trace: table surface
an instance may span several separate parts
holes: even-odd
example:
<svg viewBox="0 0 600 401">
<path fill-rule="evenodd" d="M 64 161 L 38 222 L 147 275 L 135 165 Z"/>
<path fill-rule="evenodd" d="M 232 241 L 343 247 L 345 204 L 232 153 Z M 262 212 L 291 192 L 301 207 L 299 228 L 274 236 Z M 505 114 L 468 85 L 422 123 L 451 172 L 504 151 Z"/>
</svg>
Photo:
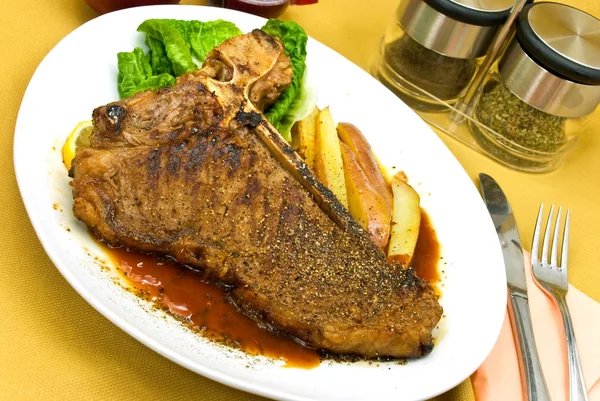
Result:
<svg viewBox="0 0 600 401">
<path fill-rule="evenodd" d="M 160 356 L 131 338 L 94 310 L 72 289 L 50 262 L 39 242 L 26 215 L 17 187 L 13 168 L 12 147 L 15 122 L 22 96 L 33 73 L 42 59 L 63 37 L 96 15 L 80 0 L 4 0 L 0 6 L 0 177 L 2 196 L 0 235 L 0 339 L 0 399 L 106 399 L 133 400 L 146 399 L 257 400 L 262 398 L 229 388 L 188 371 Z M 525 248 L 529 250 L 536 214 L 541 201 L 569 207 L 572 212 L 570 258 L 570 282 L 591 297 L 600 302 L 600 268 L 594 255 L 600 242 L 600 139 L 597 134 L 600 129 L 600 109 L 593 116 L 577 147 L 558 171 L 542 175 L 532 175 L 513 171 L 496 163 L 443 134 L 439 134 L 475 182 L 479 171 L 494 176 L 505 190 L 514 209 Z M 386 25 L 390 22 L 398 0 L 322 0 L 316 5 L 289 8 L 282 18 L 295 20 L 305 28 L 309 35 L 337 51 L 364 69 L 368 69 Z M 438 398 L 446 400 L 474 400 L 469 380 Z M 566 0 L 567 3 L 600 17 L 600 4 L 594 0 Z M 183 0 L 181 4 L 201 4 L 203 0 Z"/>
</svg>

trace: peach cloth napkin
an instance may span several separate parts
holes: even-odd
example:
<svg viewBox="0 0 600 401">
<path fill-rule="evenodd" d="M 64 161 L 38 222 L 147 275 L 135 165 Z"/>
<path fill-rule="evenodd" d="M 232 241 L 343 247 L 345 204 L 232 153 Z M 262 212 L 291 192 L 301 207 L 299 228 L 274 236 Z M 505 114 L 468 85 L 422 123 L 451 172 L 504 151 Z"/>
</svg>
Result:
<svg viewBox="0 0 600 401">
<path fill-rule="evenodd" d="M 532 277 L 530 261 L 530 255 L 525 253 L 525 264 L 529 302 L 537 347 L 548 388 L 553 401 L 565 401 L 569 399 L 568 364 L 566 344 L 561 315 L 554 303 L 535 283 Z M 477 401 L 522 401 L 523 397 L 515 341 L 507 311 L 498 341 L 489 356 L 471 378 L 474 393 Z M 570 285 L 567 299 L 573 323 L 585 381 L 590 401 L 600 401 L 600 304 Z"/>
</svg>

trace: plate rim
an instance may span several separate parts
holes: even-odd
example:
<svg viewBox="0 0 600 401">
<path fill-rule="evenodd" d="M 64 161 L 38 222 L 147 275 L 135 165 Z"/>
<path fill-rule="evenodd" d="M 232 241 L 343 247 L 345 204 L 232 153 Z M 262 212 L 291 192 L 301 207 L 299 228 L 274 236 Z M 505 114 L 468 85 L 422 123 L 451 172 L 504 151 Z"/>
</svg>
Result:
<svg viewBox="0 0 600 401">
<path fill-rule="evenodd" d="M 199 365 L 183 357 L 154 339 L 149 335 L 134 326 L 111 310 L 97 298 L 88 292 L 84 286 L 67 267 L 63 266 L 57 249 L 47 246 L 50 242 L 43 226 L 43 217 L 37 213 L 30 198 L 25 196 L 27 192 L 27 187 L 24 183 L 23 173 L 18 164 L 22 139 L 19 135 L 22 117 L 21 111 L 30 91 L 31 84 L 39 71 L 45 64 L 51 54 L 68 38 L 72 36 L 89 24 L 96 24 L 111 15 L 129 13 L 133 13 L 140 9 L 185 8 L 195 9 L 194 13 L 201 13 L 198 5 L 158 5 L 132 8 L 109 13 L 91 20 L 79 26 L 64 37 L 46 54 L 33 73 L 22 98 L 14 130 L 13 153 L 13 165 L 18 188 L 30 221 L 45 252 L 60 273 L 82 298 L 102 315 L 126 333 L 159 354 L 183 367 L 207 378 L 237 389 L 251 393 L 272 398 L 295 400 L 307 400 L 311 398 L 300 397 L 291 393 L 273 389 L 269 387 L 250 383 L 244 379 L 222 373 L 217 370 L 212 370 L 203 365 Z M 336 51 L 311 37 L 309 40 L 335 54 L 376 82 L 378 81 L 361 68 Z M 479 358 L 483 362 L 492 349 L 499 335 L 503 319 L 499 319 L 497 326 L 496 334 L 486 353 Z M 446 389 L 438 389 L 438 393 L 431 393 L 427 396 L 436 396 L 456 386 L 469 377 L 479 367 L 480 363 L 467 376 Z M 224 14 L 233 16 L 239 14 L 248 19 L 248 14 L 232 10 L 221 10 Z M 453 160 L 460 165 L 460 163 L 439 138 L 437 138 Z M 249 16 L 258 20 L 267 20 L 254 16 Z M 426 124 L 422 122 L 423 126 L 432 131 Z M 460 166 L 465 175 L 470 179 L 464 169 Z M 506 299 L 504 299 L 504 311 L 506 304 Z M 433 131 L 432 135 L 437 136 Z M 500 248 L 498 243 L 498 253 Z"/>
</svg>

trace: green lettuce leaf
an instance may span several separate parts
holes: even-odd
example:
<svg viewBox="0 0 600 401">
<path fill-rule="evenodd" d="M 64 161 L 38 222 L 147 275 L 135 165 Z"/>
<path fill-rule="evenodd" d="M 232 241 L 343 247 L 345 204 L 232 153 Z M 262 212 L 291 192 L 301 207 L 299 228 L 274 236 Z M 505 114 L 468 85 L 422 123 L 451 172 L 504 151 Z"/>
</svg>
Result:
<svg viewBox="0 0 600 401">
<path fill-rule="evenodd" d="M 175 78 L 168 74 L 154 75 L 150 62 L 149 56 L 145 54 L 141 48 L 137 47 L 131 52 L 121 52 L 117 54 L 119 72 L 117 77 L 119 94 L 121 98 L 128 97 L 138 92 L 148 89 L 155 89 L 167 86 L 172 86 L 175 82 Z"/>
<path fill-rule="evenodd" d="M 150 63 L 152 68 L 153 74 L 159 75 L 165 73 L 170 75 L 174 75 L 172 64 L 166 52 L 164 44 L 160 41 L 152 38 L 148 36 L 146 39 L 146 43 L 150 50 L 149 54 L 150 56 Z"/>
<path fill-rule="evenodd" d="M 190 49 L 192 55 L 200 67 L 204 61 L 208 53 L 213 49 L 228 39 L 235 36 L 243 34 L 236 25 L 228 21 L 219 20 L 203 22 L 199 21 L 186 21 L 170 20 L 175 22 L 175 26 L 182 32 Z"/>
<path fill-rule="evenodd" d="M 291 143 L 291 129 L 295 122 L 302 120 L 310 114 L 316 105 L 316 91 L 308 84 L 307 73 L 306 69 L 301 79 L 299 91 L 286 112 L 282 117 L 278 124 L 278 130 L 283 137 Z"/>
<path fill-rule="evenodd" d="M 285 53 L 290 59 L 293 72 L 293 76 L 291 85 L 282 94 L 276 103 L 267 110 L 265 114 L 266 118 L 279 130 L 286 140 L 291 141 L 291 136 L 289 130 L 294 121 L 290 122 L 293 117 L 294 111 L 292 107 L 297 97 L 300 100 L 296 103 L 296 108 L 302 105 L 301 99 L 301 81 L 306 68 L 306 46 L 308 37 L 304 30 L 297 24 L 291 21 L 282 21 L 274 19 L 270 19 L 261 29 L 271 36 L 279 38 L 283 44 L 285 49 Z M 281 123 L 285 116 L 287 120 L 283 128 Z"/>
<path fill-rule="evenodd" d="M 151 38 L 159 41 L 163 43 L 167 55 L 172 64 L 172 68 L 175 75 L 179 76 L 198 68 L 193 60 L 188 46 L 184 38 L 178 29 L 174 27 L 166 20 L 151 19 L 145 21 L 139 26 L 137 30 L 145 33 Z"/>
<path fill-rule="evenodd" d="M 206 58 L 207 54 L 215 47 L 229 38 L 243 34 L 232 22 L 219 20 L 203 22 L 195 20 L 189 21 L 170 19 L 155 19 L 145 21 L 137 30 L 148 33 L 149 27 L 163 31 L 175 30 L 179 32 L 181 38 L 188 49 L 197 67 L 200 67 Z M 166 48 L 168 40 L 176 39 L 176 37 L 168 37 L 162 41 Z M 177 76 L 182 74 L 175 73 Z M 148 35 L 153 37 L 156 35 Z"/>
</svg>

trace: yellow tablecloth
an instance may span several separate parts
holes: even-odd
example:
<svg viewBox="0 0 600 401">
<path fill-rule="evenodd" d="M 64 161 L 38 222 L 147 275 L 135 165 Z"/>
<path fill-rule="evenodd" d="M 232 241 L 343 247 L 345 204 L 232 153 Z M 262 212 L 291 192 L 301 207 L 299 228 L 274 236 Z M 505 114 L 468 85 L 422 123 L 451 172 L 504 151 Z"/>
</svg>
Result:
<svg viewBox="0 0 600 401">
<path fill-rule="evenodd" d="M 82 0 L 2 0 L 0 8 L 0 187 L 3 195 L 0 210 L 0 368 L 0 399 L 12 400 L 43 399 L 72 400 L 134 400 L 147 399 L 170 400 L 183 399 L 214 400 L 253 400 L 262 398 L 228 388 L 184 369 L 160 356 L 131 338 L 90 307 L 65 281 L 46 256 L 29 222 L 18 191 L 13 170 L 12 146 L 15 121 L 22 96 L 36 67 L 49 50 L 72 30 L 95 16 Z M 559 171 L 545 175 L 529 175 L 508 170 L 441 133 L 442 138 L 473 178 L 483 171 L 495 177 L 506 191 L 516 214 L 524 244 L 528 249 L 539 202 L 544 201 L 571 207 L 572 213 L 570 260 L 570 277 L 572 283 L 593 298 L 600 301 L 600 268 L 597 254 L 600 241 L 600 111 L 597 111 L 579 145 Z M 333 48 L 364 69 L 368 69 L 379 39 L 399 0 L 320 0 L 318 5 L 290 8 L 283 18 L 298 21 L 311 36 Z M 473 396 L 468 381 L 439 398 L 447 400 L 472 400 Z M 595 0 L 566 0 L 566 2 L 600 17 L 600 3 Z M 200 4 L 202 0 L 182 0 L 183 4 Z"/>
</svg>

